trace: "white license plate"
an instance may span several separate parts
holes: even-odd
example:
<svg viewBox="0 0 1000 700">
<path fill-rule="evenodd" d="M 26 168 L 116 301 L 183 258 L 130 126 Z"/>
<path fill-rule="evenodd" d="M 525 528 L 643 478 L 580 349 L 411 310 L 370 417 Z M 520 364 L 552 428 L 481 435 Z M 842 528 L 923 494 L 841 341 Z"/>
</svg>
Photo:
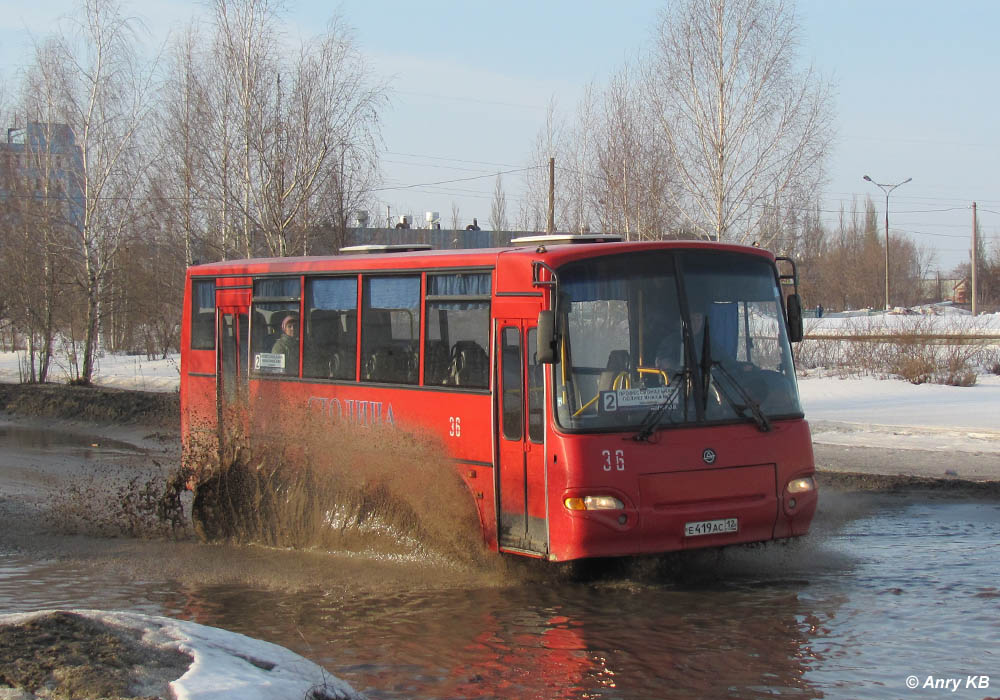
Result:
<svg viewBox="0 0 1000 700">
<path fill-rule="evenodd" d="M 728 518 L 708 521 L 686 522 L 684 530 L 685 536 L 689 537 L 738 532 L 738 518 Z"/>
</svg>

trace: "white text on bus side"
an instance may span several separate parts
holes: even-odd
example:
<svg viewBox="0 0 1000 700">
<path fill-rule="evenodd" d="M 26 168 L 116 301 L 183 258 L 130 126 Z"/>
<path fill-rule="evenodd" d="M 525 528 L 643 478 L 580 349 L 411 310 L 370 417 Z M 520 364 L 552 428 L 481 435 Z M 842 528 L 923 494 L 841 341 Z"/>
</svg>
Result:
<svg viewBox="0 0 1000 700">
<path fill-rule="evenodd" d="M 368 401 L 356 399 L 345 399 L 321 397 L 309 397 L 308 404 L 310 408 L 318 407 L 321 413 L 335 419 L 347 419 L 363 425 L 369 425 L 383 423 L 394 425 L 395 421 L 393 408 L 391 403 L 384 404 L 380 401 Z"/>
</svg>

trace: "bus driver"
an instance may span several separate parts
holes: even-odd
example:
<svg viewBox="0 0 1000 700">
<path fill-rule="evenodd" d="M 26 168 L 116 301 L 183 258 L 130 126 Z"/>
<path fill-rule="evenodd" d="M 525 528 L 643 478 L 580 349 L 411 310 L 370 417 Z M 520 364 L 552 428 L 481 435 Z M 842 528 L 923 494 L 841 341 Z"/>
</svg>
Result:
<svg viewBox="0 0 1000 700">
<path fill-rule="evenodd" d="M 681 326 L 677 325 L 662 336 L 656 350 L 654 362 L 655 367 L 673 373 L 682 371 L 685 365 L 684 339 Z M 696 348 L 700 348 L 704 323 L 704 314 L 699 311 L 692 311 L 690 315 L 694 340 Z M 700 354 L 700 349 L 696 351 Z"/>
</svg>

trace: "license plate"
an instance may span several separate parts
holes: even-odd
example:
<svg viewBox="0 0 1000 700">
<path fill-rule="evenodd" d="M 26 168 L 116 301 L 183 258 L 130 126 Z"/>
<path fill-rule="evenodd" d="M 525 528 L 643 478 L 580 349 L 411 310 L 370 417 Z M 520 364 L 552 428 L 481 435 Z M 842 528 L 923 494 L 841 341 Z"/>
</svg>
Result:
<svg viewBox="0 0 1000 700">
<path fill-rule="evenodd" d="M 728 518 L 708 521 L 689 522 L 685 524 L 684 533 L 687 537 L 728 533 L 738 532 L 738 518 Z"/>
</svg>

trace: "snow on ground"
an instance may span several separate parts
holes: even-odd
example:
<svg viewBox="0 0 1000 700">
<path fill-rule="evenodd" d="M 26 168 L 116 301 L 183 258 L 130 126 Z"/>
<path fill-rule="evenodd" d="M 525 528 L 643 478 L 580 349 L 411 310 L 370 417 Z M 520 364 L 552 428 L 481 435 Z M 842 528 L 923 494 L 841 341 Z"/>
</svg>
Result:
<svg viewBox="0 0 1000 700">
<path fill-rule="evenodd" d="M 800 397 L 816 443 L 866 447 L 1000 453 L 1000 376 L 981 374 L 973 387 L 959 387 L 931 384 L 914 385 L 899 379 L 811 377 L 799 381 Z"/>
<path fill-rule="evenodd" d="M 240 634 L 177 619 L 133 613 L 86 610 L 74 610 L 70 612 L 107 624 L 139 632 L 145 645 L 157 648 L 177 650 L 192 657 L 192 663 L 183 675 L 169 683 L 174 696 L 178 700 L 302 700 L 311 696 L 341 700 L 363 700 L 363 696 L 345 682 L 331 675 L 320 666 L 282 647 Z M 52 609 L 27 613 L 0 615 L 0 624 L 22 624 L 34 618 L 50 614 Z M 309 695 L 310 689 L 322 688 L 323 694 Z"/>
<path fill-rule="evenodd" d="M 1000 313 L 982 314 L 973 317 L 969 312 L 959 308 L 936 305 L 905 313 L 901 310 L 897 313 L 891 313 L 863 311 L 826 314 L 820 318 L 808 317 L 804 319 L 804 328 L 807 335 L 844 332 L 862 332 L 869 328 L 881 331 L 921 329 L 928 332 L 943 333 L 974 333 L 994 335 L 1000 333 Z"/>
<path fill-rule="evenodd" d="M 143 355 L 116 355 L 106 354 L 97 358 L 94 383 L 101 386 L 148 391 L 177 391 L 179 386 L 180 368 L 180 354 L 168 355 L 166 359 L 148 359 Z M 23 368 L 24 360 L 24 352 L 0 352 L 0 382 L 15 383 L 21 382 L 26 373 Z M 68 382 L 73 375 L 65 358 L 56 356 L 47 379 L 51 382 Z"/>
<path fill-rule="evenodd" d="M 834 445 L 944 451 L 1000 453 L 1000 377 L 982 372 L 972 388 L 930 384 L 914 385 L 900 379 L 878 379 L 871 377 L 839 379 L 818 373 L 799 380 L 801 401 L 812 428 L 814 442 Z M 922 307 L 912 312 L 847 312 L 805 319 L 806 334 L 824 334 L 911 331 L 926 333 L 960 333 L 1000 337 L 1000 313 L 985 314 L 974 317 L 966 310 L 944 304 Z"/>
</svg>

